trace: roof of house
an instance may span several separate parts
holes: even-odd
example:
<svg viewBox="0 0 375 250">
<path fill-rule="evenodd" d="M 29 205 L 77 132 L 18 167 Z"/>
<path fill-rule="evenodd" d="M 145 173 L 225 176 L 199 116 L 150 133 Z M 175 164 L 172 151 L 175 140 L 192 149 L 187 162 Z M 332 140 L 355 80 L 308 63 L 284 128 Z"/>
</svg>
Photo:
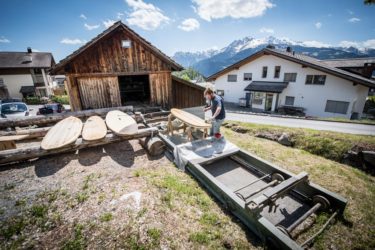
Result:
<svg viewBox="0 0 375 250">
<path fill-rule="evenodd" d="M 243 59 L 238 62 L 233 64 L 222 70 L 208 77 L 208 81 L 211 81 L 224 74 L 233 70 L 233 69 L 237 69 L 246 64 L 264 55 L 273 55 L 293 62 L 298 63 L 304 66 L 319 70 L 323 72 L 328 73 L 347 80 L 370 87 L 375 87 L 375 81 L 369 79 L 346 71 L 338 68 L 332 67 L 321 61 L 311 57 L 297 53 L 283 51 L 269 48 L 265 48 Z"/>
<path fill-rule="evenodd" d="M 172 80 L 174 80 L 191 87 L 202 90 L 203 92 L 205 89 L 206 88 L 202 86 L 192 82 L 186 80 L 176 76 L 172 74 Z"/>
<path fill-rule="evenodd" d="M 263 81 L 253 81 L 243 90 L 248 91 L 266 92 L 275 93 L 280 93 L 287 87 L 288 83 L 289 82 L 281 82 Z"/>
<path fill-rule="evenodd" d="M 52 70 L 52 72 L 56 72 L 57 70 L 61 68 L 87 49 L 94 45 L 104 37 L 119 28 L 123 28 L 124 29 L 140 40 L 142 43 L 156 54 L 158 55 L 169 64 L 172 66 L 172 69 L 177 70 L 181 70 L 184 68 L 183 67 L 161 51 L 130 28 L 126 25 L 121 22 L 122 21 L 118 21 L 115 23 L 110 27 L 99 34 L 91 40 L 77 50 L 72 53 L 62 60 L 57 64 L 55 66 Z"/>
<path fill-rule="evenodd" d="M 369 57 L 367 58 L 361 58 L 341 59 L 337 59 L 319 60 L 322 62 L 326 64 L 331 67 L 340 68 L 349 68 L 364 67 L 364 64 L 367 63 L 375 63 L 375 57 Z"/>
<path fill-rule="evenodd" d="M 26 93 L 24 94 L 30 93 L 34 93 L 35 91 L 35 87 L 33 86 L 21 86 L 20 91 L 18 92 L 22 93 Z"/>
<path fill-rule="evenodd" d="M 6 69 L 13 68 L 48 68 L 52 67 L 55 63 L 54 59 L 51 53 L 47 52 L 34 52 L 30 53 L 26 52 L 0 52 L 0 68 Z"/>
</svg>

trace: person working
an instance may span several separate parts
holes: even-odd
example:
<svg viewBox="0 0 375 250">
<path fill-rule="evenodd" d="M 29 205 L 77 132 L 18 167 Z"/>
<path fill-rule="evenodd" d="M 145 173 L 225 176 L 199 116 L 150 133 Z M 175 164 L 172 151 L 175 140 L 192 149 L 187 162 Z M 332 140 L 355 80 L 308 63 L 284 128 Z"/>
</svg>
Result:
<svg viewBox="0 0 375 250">
<path fill-rule="evenodd" d="M 211 136 L 215 136 L 215 138 L 221 138 L 220 130 L 220 126 L 221 126 L 225 118 L 225 111 L 223 99 L 222 97 L 214 93 L 212 89 L 208 88 L 204 91 L 204 94 L 205 98 L 210 102 L 209 106 L 204 108 L 205 112 L 211 109 L 212 113 L 212 117 L 211 119 L 212 125 L 210 133 Z"/>
</svg>

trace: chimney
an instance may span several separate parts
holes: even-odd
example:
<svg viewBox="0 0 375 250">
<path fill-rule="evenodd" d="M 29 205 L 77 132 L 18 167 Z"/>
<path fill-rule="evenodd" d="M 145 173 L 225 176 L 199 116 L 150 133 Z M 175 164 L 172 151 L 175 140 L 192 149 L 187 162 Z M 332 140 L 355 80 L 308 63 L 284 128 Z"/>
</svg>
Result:
<svg viewBox="0 0 375 250">
<path fill-rule="evenodd" d="M 286 52 L 291 53 L 292 51 L 292 49 L 289 45 L 286 49 Z"/>
<path fill-rule="evenodd" d="M 32 51 L 31 47 L 27 47 L 27 53 L 32 53 Z"/>
</svg>

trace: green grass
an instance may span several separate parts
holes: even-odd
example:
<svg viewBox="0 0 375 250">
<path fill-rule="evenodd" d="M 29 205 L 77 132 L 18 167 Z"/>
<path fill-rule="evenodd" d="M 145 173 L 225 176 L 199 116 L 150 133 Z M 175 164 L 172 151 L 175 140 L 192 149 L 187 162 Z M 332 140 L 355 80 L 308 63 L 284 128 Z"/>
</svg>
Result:
<svg viewBox="0 0 375 250">
<path fill-rule="evenodd" d="M 81 192 L 77 194 L 76 195 L 76 199 L 79 204 L 84 203 L 87 199 L 88 201 L 89 195 L 85 192 Z"/>
<path fill-rule="evenodd" d="M 107 213 L 102 214 L 100 217 L 100 221 L 103 222 L 108 222 L 112 220 L 113 218 L 113 217 L 112 213 L 107 212 Z"/>
<path fill-rule="evenodd" d="M 333 121 L 340 122 L 354 123 L 359 124 L 374 124 L 375 126 L 375 120 L 365 119 L 352 120 L 345 118 L 335 117 L 331 117 L 333 118 L 320 118 L 319 120 Z"/>
<path fill-rule="evenodd" d="M 321 131 L 309 129 L 293 128 L 269 125 L 261 125 L 249 123 L 233 122 L 229 122 L 229 124 L 237 124 L 239 128 L 244 129 L 247 134 L 254 136 L 260 133 L 265 133 L 279 135 L 285 132 L 289 134 L 290 138 L 293 143 L 293 147 L 304 150 L 313 154 L 321 156 L 325 158 L 339 162 L 343 159 L 344 154 L 355 146 L 375 148 L 375 136 L 369 136 L 349 134 L 340 133 L 328 131 Z"/>
<path fill-rule="evenodd" d="M 74 229 L 74 231 L 71 239 L 67 240 L 64 244 L 62 248 L 62 249 L 67 250 L 82 250 L 86 248 L 86 245 L 85 238 L 82 231 L 83 231 L 84 227 L 82 224 L 77 224 Z"/>
</svg>

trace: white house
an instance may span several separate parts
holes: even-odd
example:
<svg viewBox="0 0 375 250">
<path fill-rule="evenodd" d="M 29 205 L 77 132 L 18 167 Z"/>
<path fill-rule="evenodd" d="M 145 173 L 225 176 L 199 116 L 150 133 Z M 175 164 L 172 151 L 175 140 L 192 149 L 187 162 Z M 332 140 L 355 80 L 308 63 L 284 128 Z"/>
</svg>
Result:
<svg viewBox="0 0 375 250">
<path fill-rule="evenodd" d="M 0 99 L 11 98 L 23 98 L 23 97 L 36 95 L 42 97 L 48 96 L 52 94 L 51 90 L 52 80 L 47 71 L 55 64 L 52 54 L 45 52 L 33 52 L 30 47 L 26 52 L 0 52 Z"/>
<path fill-rule="evenodd" d="M 369 89 L 375 87 L 375 81 L 364 77 L 338 68 L 332 67 L 325 63 L 314 58 L 295 53 L 289 48 L 285 51 L 278 50 L 268 47 L 214 74 L 207 79 L 214 84 L 217 93 L 223 95 L 226 102 L 239 103 L 240 98 L 246 101 L 247 106 L 255 110 L 272 112 L 283 106 L 292 106 L 296 108 L 303 108 L 306 116 L 327 117 L 341 117 L 350 118 L 354 116 L 361 116 Z"/>
</svg>

